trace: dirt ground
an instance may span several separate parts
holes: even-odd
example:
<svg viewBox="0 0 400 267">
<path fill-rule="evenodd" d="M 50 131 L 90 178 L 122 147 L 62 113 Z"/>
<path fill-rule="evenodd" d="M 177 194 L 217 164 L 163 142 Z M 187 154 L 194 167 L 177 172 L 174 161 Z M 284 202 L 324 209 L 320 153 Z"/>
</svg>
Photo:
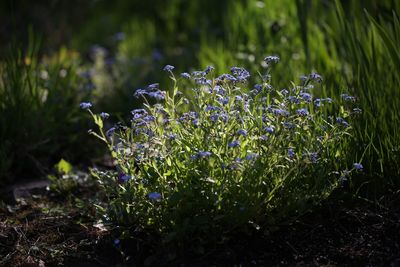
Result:
<svg viewBox="0 0 400 267">
<path fill-rule="evenodd" d="M 364 266 L 400 266 L 400 196 L 398 192 L 386 197 L 380 206 L 363 200 L 348 202 L 329 201 L 318 208 L 288 225 L 280 225 L 272 234 L 261 230 L 250 236 L 238 236 L 222 246 L 196 258 L 178 258 L 163 264 L 147 260 L 152 257 L 149 252 L 141 248 L 133 249 L 133 255 L 123 254 L 120 246 L 115 244 L 112 232 L 95 222 L 95 209 L 90 203 L 94 196 L 93 191 L 83 189 L 72 195 L 61 197 L 48 192 L 35 195 L 13 204 L 2 203 L 0 210 L 0 266 L 84 266 L 88 267 L 109 266 L 142 266 L 146 265 L 181 266 Z"/>
</svg>

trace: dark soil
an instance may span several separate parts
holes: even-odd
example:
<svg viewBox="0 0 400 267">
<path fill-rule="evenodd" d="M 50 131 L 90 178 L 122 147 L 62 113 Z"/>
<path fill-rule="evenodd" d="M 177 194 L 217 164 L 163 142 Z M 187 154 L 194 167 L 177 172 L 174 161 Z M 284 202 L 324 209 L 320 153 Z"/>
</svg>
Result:
<svg viewBox="0 0 400 267">
<path fill-rule="evenodd" d="M 158 265 L 169 266 L 372 266 L 400 266 L 400 195 L 398 191 L 385 198 L 380 206 L 366 201 L 329 201 L 290 224 L 277 227 L 270 233 L 261 229 L 250 236 L 237 236 L 222 246 L 197 257 L 178 258 Z M 92 198 L 97 197 L 92 190 L 84 189 L 62 197 L 47 192 L 40 195 L 35 195 L 11 205 L 3 204 L 0 208 L 0 266 L 79 266 L 83 267 L 114 266 L 142 266 L 146 264 L 154 267 L 158 261 L 151 261 L 153 255 L 143 248 L 133 249 L 136 255 L 128 255 L 120 252 L 120 245 L 115 246 L 112 231 L 96 223 L 94 206 L 90 203 Z"/>
</svg>

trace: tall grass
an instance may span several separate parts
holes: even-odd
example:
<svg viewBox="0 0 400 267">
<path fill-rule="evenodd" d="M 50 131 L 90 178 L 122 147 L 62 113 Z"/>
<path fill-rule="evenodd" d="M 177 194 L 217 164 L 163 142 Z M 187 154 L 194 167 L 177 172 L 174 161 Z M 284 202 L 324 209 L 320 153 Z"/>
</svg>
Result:
<svg viewBox="0 0 400 267">
<path fill-rule="evenodd" d="M 354 153 L 363 158 L 370 173 L 380 174 L 385 177 L 384 183 L 399 185 L 399 150 L 400 146 L 399 131 L 399 123 L 400 93 L 398 89 L 400 85 L 400 76 L 398 72 L 400 65 L 400 54 L 397 47 L 400 42 L 400 27 L 398 15 L 400 10 L 396 5 L 397 10 L 393 10 L 392 16 L 384 18 L 379 15 L 376 19 L 366 10 L 361 14 L 359 19 L 353 19 L 346 15 L 342 5 L 337 1 L 335 7 L 335 13 L 321 30 L 325 33 L 324 43 L 326 48 L 322 48 L 319 41 L 319 48 L 315 46 L 309 50 L 316 51 L 315 63 L 321 71 L 329 75 L 329 91 L 335 91 L 339 82 L 345 82 L 351 92 L 355 94 L 360 100 L 363 115 L 355 126 L 357 130 L 356 135 L 357 142 L 354 147 Z M 334 50 L 330 55 L 325 52 Z M 336 66 L 328 62 L 335 62 Z M 310 44 L 315 43 L 311 39 Z"/>
<path fill-rule="evenodd" d="M 62 50 L 55 56 L 39 62 L 39 46 L 37 41 L 33 39 L 27 49 L 13 47 L 6 58 L 0 62 L 0 185 L 16 180 L 33 178 L 48 171 L 50 166 L 62 157 L 69 159 L 85 158 L 85 154 L 89 149 L 79 145 L 85 140 L 86 136 L 78 130 L 87 125 L 78 108 L 80 100 L 87 97 L 89 93 L 79 88 L 81 77 L 77 76 L 77 60 L 66 50 Z"/>
</svg>

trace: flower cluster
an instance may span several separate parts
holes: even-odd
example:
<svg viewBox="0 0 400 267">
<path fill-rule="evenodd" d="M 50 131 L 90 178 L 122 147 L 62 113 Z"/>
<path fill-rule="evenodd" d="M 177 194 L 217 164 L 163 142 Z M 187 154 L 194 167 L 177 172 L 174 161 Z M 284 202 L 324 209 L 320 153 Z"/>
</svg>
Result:
<svg viewBox="0 0 400 267">
<path fill-rule="evenodd" d="M 329 114 L 328 106 L 336 103 L 330 98 L 318 98 L 314 86 L 322 82 L 321 74 L 311 73 L 302 84 L 279 90 L 274 88 L 265 77 L 257 85 L 249 85 L 250 72 L 240 67 L 232 67 L 231 72 L 215 76 L 212 67 L 190 73 L 185 72 L 179 75 L 190 83 L 185 82 L 187 88 L 181 88 L 173 73 L 174 67 L 169 65 L 163 69 L 170 74 L 174 84 L 171 91 L 161 91 L 158 84 L 152 84 L 134 93 L 146 99 L 146 108 L 132 110 L 131 126 L 116 125 L 103 134 L 103 125 L 99 121 L 100 132 L 97 136 L 107 143 L 120 171 L 112 180 L 117 182 L 111 192 L 114 199 L 107 210 L 110 218 L 118 223 L 126 224 L 128 219 L 143 227 L 152 227 L 161 232 L 189 231 L 184 235 L 225 228 L 257 220 L 273 211 L 277 218 L 288 216 L 294 211 L 298 211 L 307 203 L 311 203 L 327 196 L 340 182 L 338 178 L 329 176 L 342 161 L 342 156 L 346 153 L 340 143 L 345 141 L 351 128 L 348 114 Z M 208 225 L 203 229 L 189 230 L 181 225 L 184 217 L 188 225 Z M 268 66 L 279 61 L 278 56 L 269 56 L 264 59 Z M 102 113 L 98 116 L 93 114 L 95 121 L 108 118 L 108 114 Z M 149 104 L 147 97 L 161 101 L 153 106 Z M 364 169 L 360 163 L 355 163 L 353 169 L 358 171 Z M 91 104 L 83 103 L 81 107 L 90 111 Z M 346 101 L 354 101 L 347 95 L 341 97 Z M 96 173 L 102 179 L 107 179 L 100 173 Z M 199 224 L 196 220 L 200 219 L 206 221 Z M 111 188 L 113 183 L 104 183 Z"/>
</svg>

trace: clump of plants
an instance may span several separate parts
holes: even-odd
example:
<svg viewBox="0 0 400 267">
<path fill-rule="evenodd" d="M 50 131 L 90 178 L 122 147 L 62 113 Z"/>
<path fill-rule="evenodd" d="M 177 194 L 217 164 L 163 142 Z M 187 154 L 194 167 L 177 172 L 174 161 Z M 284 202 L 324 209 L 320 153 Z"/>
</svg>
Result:
<svg viewBox="0 0 400 267">
<path fill-rule="evenodd" d="M 274 88 L 270 74 L 271 66 L 280 60 L 277 56 L 265 57 L 265 74 L 259 74 L 259 84 L 250 85 L 248 81 L 251 74 L 245 69 L 233 66 L 230 74 L 215 75 L 212 67 L 190 73 L 175 74 L 173 66 L 168 65 L 164 68 L 173 82 L 172 90 L 161 91 L 158 84 L 151 84 L 145 89 L 136 89 L 135 96 L 144 99 L 144 109 L 133 109 L 130 125 L 118 125 L 106 130 L 102 121 L 108 117 L 107 113 L 96 114 L 92 112 L 90 103 L 81 103 L 81 108 L 88 110 L 98 127 L 98 131 L 89 131 L 107 145 L 116 163 L 117 171 L 107 171 L 93 170 L 93 175 L 97 177 L 108 196 L 108 202 L 99 207 L 105 221 L 126 229 L 129 237 L 134 237 L 140 232 L 155 233 L 163 239 L 162 244 L 179 248 L 192 248 L 201 252 L 204 248 L 221 241 L 235 231 L 277 224 L 308 209 L 325 198 L 347 178 L 352 171 L 362 169 L 360 162 L 346 168 L 346 158 L 351 130 L 350 119 L 356 113 L 337 105 L 337 101 L 330 98 L 317 98 L 323 77 L 315 73 L 302 77 L 299 86 L 293 83 L 286 89 Z M 355 98 L 344 94 L 342 100 L 352 102 Z"/>
</svg>

